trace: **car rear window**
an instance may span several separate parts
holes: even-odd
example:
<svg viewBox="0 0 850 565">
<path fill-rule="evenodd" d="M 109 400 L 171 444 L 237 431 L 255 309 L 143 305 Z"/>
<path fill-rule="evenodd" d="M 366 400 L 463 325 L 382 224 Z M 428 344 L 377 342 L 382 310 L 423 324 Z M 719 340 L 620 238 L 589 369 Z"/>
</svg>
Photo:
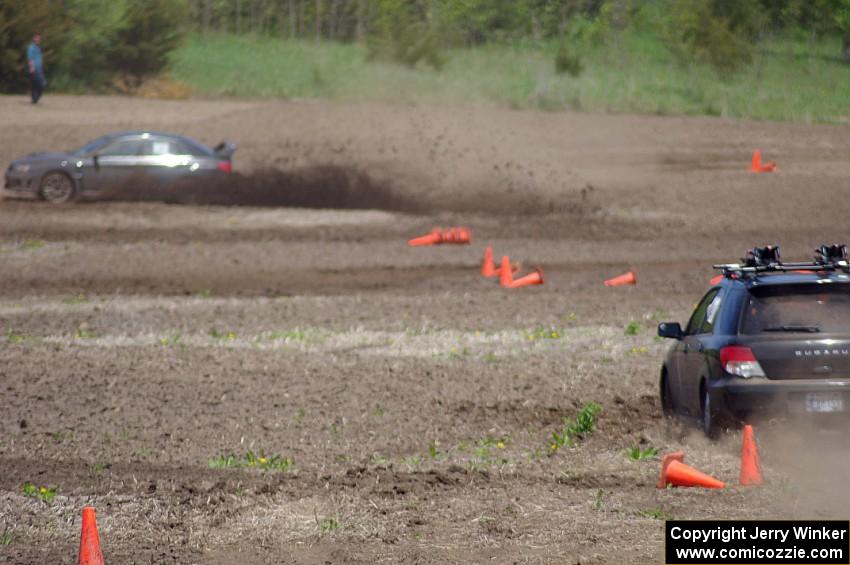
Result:
<svg viewBox="0 0 850 565">
<path fill-rule="evenodd" d="M 788 286 L 766 287 L 751 290 L 742 317 L 740 330 L 742 334 L 754 334 L 775 332 L 788 333 L 812 333 L 831 332 L 850 333 L 850 285 L 840 284 L 817 284 Z"/>
</svg>

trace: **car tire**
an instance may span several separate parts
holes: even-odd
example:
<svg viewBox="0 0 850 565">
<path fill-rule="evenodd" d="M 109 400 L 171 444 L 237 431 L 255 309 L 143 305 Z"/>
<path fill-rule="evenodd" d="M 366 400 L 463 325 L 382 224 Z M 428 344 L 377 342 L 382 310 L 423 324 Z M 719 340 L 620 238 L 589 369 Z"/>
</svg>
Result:
<svg viewBox="0 0 850 565">
<path fill-rule="evenodd" d="M 706 436 L 711 439 L 717 439 L 722 431 L 718 415 L 711 401 L 711 397 L 707 386 L 704 382 L 701 388 L 701 405 L 702 409 L 701 420 L 702 429 Z"/>
<path fill-rule="evenodd" d="M 50 172 L 42 177 L 39 187 L 39 197 L 46 201 L 56 204 L 62 204 L 73 200 L 76 194 L 76 188 L 72 179 L 66 174 L 62 172 Z"/>
<path fill-rule="evenodd" d="M 663 416 L 667 418 L 671 418 L 675 416 L 675 409 L 671 392 L 669 380 L 666 370 L 661 373 L 659 389 L 660 389 L 660 400 Z"/>
</svg>

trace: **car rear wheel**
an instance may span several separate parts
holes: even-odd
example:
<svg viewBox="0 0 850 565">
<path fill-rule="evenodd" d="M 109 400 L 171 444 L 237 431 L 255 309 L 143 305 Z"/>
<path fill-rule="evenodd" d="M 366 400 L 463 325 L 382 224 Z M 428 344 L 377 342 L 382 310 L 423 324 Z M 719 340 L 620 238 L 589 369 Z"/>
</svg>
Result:
<svg viewBox="0 0 850 565">
<path fill-rule="evenodd" d="M 708 387 L 704 383 L 701 388 L 702 400 L 701 399 L 702 413 L 702 427 L 706 436 L 712 439 L 716 439 L 719 435 L 721 430 L 716 411 L 712 405 L 711 398 Z"/>
<path fill-rule="evenodd" d="M 59 172 L 52 172 L 44 176 L 41 180 L 39 194 L 46 201 L 57 204 L 65 203 L 73 199 L 75 192 L 75 187 L 73 181 L 66 174 Z"/>
</svg>

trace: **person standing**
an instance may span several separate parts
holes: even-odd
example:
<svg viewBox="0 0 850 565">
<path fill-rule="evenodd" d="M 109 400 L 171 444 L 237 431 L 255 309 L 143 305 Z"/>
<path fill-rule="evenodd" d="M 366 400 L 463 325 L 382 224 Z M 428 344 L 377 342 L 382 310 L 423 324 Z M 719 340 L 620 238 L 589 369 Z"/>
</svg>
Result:
<svg viewBox="0 0 850 565">
<path fill-rule="evenodd" d="M 32 103 L 36 105 L 41 97 L 46 83 L 44 72 L 42 52 L 40 48 L 41 36 L 37 31 L 33 36 L 32 40 L 27 49 L 28 70 L 29 70 L 31 82 L 31 95 Z"/>
</svg>

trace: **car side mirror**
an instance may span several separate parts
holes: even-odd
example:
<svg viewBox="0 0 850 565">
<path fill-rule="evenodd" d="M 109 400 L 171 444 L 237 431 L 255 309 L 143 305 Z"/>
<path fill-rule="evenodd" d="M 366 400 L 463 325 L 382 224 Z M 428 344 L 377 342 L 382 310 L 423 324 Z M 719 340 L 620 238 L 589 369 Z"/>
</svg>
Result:
<svg viewBox="0 0 850 565">
<path fill-rule="evenodd" d="M 659 323 L 657 332 L 660 337 L 675 339 L 680 340 L 683 336 L 682 328 L 678 322 L 664 322 L 666 323 Z"/>
</svg>

